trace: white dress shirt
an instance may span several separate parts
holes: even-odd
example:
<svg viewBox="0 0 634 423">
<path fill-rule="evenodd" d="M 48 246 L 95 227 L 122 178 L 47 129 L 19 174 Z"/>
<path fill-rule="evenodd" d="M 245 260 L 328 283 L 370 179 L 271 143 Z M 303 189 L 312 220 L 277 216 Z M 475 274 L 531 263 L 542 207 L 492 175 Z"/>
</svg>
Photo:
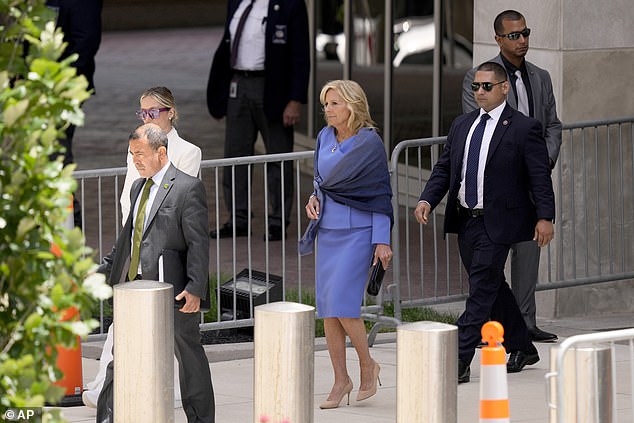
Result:
<svg viewBox="0 0 634 423">
<path fill-rule="evenodd" d="M 264 70 L 265 58 L 266 21 L 268 12 L 269 0 L 256 0 L 245 22 L 240 39 L 235 68 L 242 70 Z M 243 13 L 251 0 L 242 0 L 233 16 L 229 26 L 232 46 L 238 23 Z"/>
<path fill-rule="evenodd" d="M 478 200 L 477 205 L 473 208 L 480 209 L 484 208 L 483 196 L 484 178 L 485 167 L 489 148 L 493 133 L 497 125 L 503 111 L 506 105 L 506 102 L 503 103 L 489 112 L 486 112 L 482 109 L 469 130 L 465 146 L 461 172 L 461 181 L 458 195 L 458 199 L 462 207 L 469 208 L 465 200 L 465 177 L 467 162 L 467 157 L 473 133 L 480 120 L 481 116 L 486 113 L 491 117 L 486 122 L 486 126 L 484 132 L 480 151 L 477 178 L 477 192 Z"/>
</svg>

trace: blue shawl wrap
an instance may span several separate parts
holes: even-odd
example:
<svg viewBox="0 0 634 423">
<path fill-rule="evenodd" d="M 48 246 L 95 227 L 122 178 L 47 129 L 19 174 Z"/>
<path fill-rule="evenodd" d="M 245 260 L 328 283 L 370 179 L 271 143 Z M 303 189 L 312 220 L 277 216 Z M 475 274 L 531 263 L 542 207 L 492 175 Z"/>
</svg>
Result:
<svg viewBox="0 0 634 423">
<path fill-rule="evenodd" d="M 322 179 L 318 170 L 319 151 L 323 132 L 331 128 L 326 127 L 318 134 L 314 158 L 314 192 L 323 208 L 323 195 L 327 195 L 333 200 L 359 210 L 384 214 L 390 217 L 391 224 L 393 224 L 393 211 L 391 201 L 392 194 L 387 159 L 382 140 L 375 130 L 370 128 L 362 128 L 354 138 L 349 141 L 346 146 L 346 151 L 341 160 L 333 169 L 326 179 Z M 317 220 L 310 220 L 309 225 L 299 243 L 300 256 L 312 253 L 323 210 Z"/>
</svg>

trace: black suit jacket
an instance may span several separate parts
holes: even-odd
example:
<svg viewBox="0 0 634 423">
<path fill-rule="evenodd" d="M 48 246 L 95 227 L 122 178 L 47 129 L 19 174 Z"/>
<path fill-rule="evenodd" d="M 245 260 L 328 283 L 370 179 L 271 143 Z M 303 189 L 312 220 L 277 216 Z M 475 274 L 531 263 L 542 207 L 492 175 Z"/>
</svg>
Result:
<svg viewBox="0 0 634 423">
<path fill-rule="evenodd" d="M 84 75 L 89 83 L 88 89 L 94 89 L 95 56 L 99 48 L 101 39 L 101 24 L 102 0 L 47 0 L 47 5 L 57 11 L 57 26 L 64 32 L 64 40 L 68 45 L 60 59 L 63 59 L 73 54 L 78 54 L 78 58 L 73 64 L 79 75 Z"/>
<path fill-rule="evenodd" d="M 555 206 L 547 150 L 540 123 L 536 120 L 525 116 L 512 108 L 507 104 L 494 131 L 489 148 L 484 175 L 484 219 L 486 231 L 493 242 L 503 244 L 509 244 L 532 239 L 537 219 L 555 219 Z M 435 208 L 448 192 L 444 226 L 445 232 L 458 233 L 459 224 L 457 209 L 459 204 L 457 196 L 460 187 L 462 166 L 465 146 L 470 127 L 479 115 L 479 109 L 455 119 L 450 129 L 444 150 L 435 166 L 420 198 Z"/>
<path fill-rule="evenodd" d="M 307 91 L 310 69 L 308 26 L 307 10 L 304 0 L 270 0 L 268 10 L 265 35 L 265 76 L 264 109 L 268 119 L 273 122 L 282 122 L 283 112 L 289 101 L 294 100 L 305 104 L 307 100 Z M 229 0 L 224 35 L 214 55 L 207 88 L 207 104 L 210 114 L 215 118 L 221 118 L 226 115 L 229 87 L 232 76 L 230 64 L 231 39 L 229 29 L 230 22 L 239 5 L 242 0 Z M 276 32 L 285 36 L 275 36 Z"/>
<path fill-rule="evenodd" d="M 142 236 L 140 258 L 143 279 L 159 280 L 158 259 L 165 249 L 173 250 L 181 253 L 185 262 L 185 272 L 186 288 L 188 292 L 204 299 L 209 295 L 209 241 L 207 233 L 208 223 L 208 211 L 205 190 L 202 181 L 186 174 L 170 164 L 153 201 L 146 228 Z M 129 267 L 131 248 L 132 224 L 133 213 L 131 211 L 111 253 L 105 257 L 98 271 L 107 275 L 110 283 L 114 285 L 125 281 Z M 135 204 L 136 200 L 146 180 L 141 178 L 134 182 L 131 191 L 131 204 Z"/>
</svg>

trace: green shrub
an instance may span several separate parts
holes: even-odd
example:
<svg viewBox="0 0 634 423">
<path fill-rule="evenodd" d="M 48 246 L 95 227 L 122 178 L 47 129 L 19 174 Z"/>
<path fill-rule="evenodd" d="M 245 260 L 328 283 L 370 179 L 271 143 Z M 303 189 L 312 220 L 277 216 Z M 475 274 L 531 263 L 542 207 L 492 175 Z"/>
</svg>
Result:
<svg viewBox="0 0 634 423">
<path fill-rule="evenodd" d="M 90 314 L 96 298 L 102 299 L 111 296 L 111 289 L 105 285 L 103 276 L 93 274 L 95 267 L 80 231 L 63 229 L 70 213 L 71 195 L 77 185 L 72 176 L 73 166 L 63 167 L 61 160 L 51 161 L 48 157 L 61 149 L 57 140 L 69 124 L 83 124 L 83 116 L 80 105 L 89 95 L 85 78 L 76 76 L 75 69 L 70 66 L 77 56 L 58 61 L 64 47 L 62 33 L 56 30 L 43 0 L 0 0 L 0 133 L 0 407 L 42 407 L 46 403 L 58 403 L 64 390 L 52 384 L 63 376 L 55 365 L 57 353 L 54 346 L 76 347 L 77 335 L 84 336 L 98 324 L 95 320 L 81 320 Z M 62 312 L 73 306 L 81 313 L 79 320 L 61 321 Z M 54 409 L 43 413 L 41 421 L 64 421 Z"/>
</svg>

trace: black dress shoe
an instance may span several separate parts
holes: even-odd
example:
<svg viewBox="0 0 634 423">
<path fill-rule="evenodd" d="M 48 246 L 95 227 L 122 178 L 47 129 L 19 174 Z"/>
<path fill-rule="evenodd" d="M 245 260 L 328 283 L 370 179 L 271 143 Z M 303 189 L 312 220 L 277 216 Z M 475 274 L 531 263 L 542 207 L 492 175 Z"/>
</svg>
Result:
<svg viewBox="0 0 634 423">
<path fill-rule="evenodd" d="M 214 239 L 217 238 L 228 238 L 233 237 L 233 228 L 232 223 L 228 222 L 220 227 L 219 231 L 214 230 L 210 231 L 209 236 Z M 248 236 L 248 227 L 244 226 L 236 226 L 235 230 L 236 234 L 236 237 Z"/>
<path fill-rule="evenodd" d="M 278 241 L 282 240 L 282 228 L 278 226 L 269 226 L 268 233 L 268 239 L 266 233 L 264 236 L 264 240 L 273 241 Z M 288 232 L 284 232 L 284 239 L 288 238 Z"/>
<path fill-rule="evenodd" d="M 554 342 L 558 340 L 558 335 L 554 334 L 543 331 L 536 327 L 528 329 L 531 340 L 535 342 Z"/>
<path fill-rule="evenodd" d="M 533 351 L 515 351 L 511 352 L 510 356 L 507 362 L 507 373 L 515 373 L 519 372 L 527 365 L 531 365 L 535 364 L 540 360 L 539 355 L 536 349 Z"/>
<path fill-rule="evenodd" d="M 460 359 L 458 359 L 458 382 L 459 384 L 464 383 L 466 383 L 470 381 L 470 366 L 464 361 Z"/>
</svg>

